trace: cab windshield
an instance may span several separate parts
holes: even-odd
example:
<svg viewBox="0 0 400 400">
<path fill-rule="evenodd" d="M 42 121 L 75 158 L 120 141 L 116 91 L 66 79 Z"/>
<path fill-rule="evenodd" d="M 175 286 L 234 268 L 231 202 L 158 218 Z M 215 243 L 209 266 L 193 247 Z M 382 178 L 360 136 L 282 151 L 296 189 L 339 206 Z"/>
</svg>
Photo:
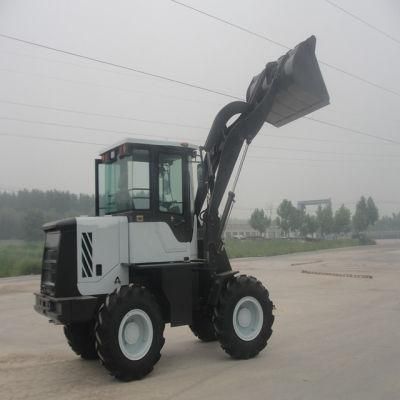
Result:
<svg viewBox="0 0 400 400">
<path fill-rule="evenodd" d="M 150 179 L 149 156 L 149 151 L 137 149 L 133 151 L 131 155 L 116 160 L 108 163 L 99 165 L 98 176 L 99 210 L 100 215 L 122 212 L 130 210 L 148 210 L 150 207 Z"/>
</svg>

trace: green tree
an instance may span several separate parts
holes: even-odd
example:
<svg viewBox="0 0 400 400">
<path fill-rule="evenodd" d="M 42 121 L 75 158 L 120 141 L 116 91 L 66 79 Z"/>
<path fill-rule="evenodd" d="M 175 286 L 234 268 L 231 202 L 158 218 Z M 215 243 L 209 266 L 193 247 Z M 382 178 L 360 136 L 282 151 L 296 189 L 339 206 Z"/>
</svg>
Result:
<svg viewBox="0 0 400 400">
<path fill-rule="evenodd" d="M 367 202 L 364 196 L 362 196 L 356 206 L 356 210 L 353 217 L 353 227 L 356 233 L 362 232 L 366 230 L 368 227 L 369 223 L 369 219 L 367 206 Z"/>
<path fill-rule="evenodd" d="M 0 208 L 0 239 L 19 239 L 21 236 L 21 217 L 19 213 L 15 210 L 11 208 Z"/>
<path fill-rule="evenodd" d="M 317 232 L 318 228 L 318 224 L 317 221 L 316 216 L 310 215 L 309 214 L 306 222 L 308 227 L 308 233 L 312 235 L 313 235 Z"/>
<path fill-rule="evenodd" d="M 367 201 L 364 196 L 362 196 L 356 206 L 356 210 L 353 219 L 353 227 L 356 233 L 365 232 L 369 226 L 373 225 L 377 222 L 379 218 L 379 214 L 378 209 L 373 200 L 370 196 Z"/>
<path fill-rule="evenodd" d="M 378 209 L 376 206 L 372 197 L 368 197 L 367 202 L 367 209 L 368 221 L 369 225 L 373 225 L 377 222 L 379 218 L 379 214 Z"/>
<path fill-rule="evenodd" d="M 44 216 L 42 211 L 38 210 L 31 210 L 27 211 L 23 219 L 24 239 L 31 241 L 40 240 L 44 237 L 41 228 L 44 223 Z"/>
<path fill-rule="evenodd" d="M 306 237 L 309 235 L 314 235 L 318 228 L 318 224 L 315 216 L 307 214 L 304 214 L 301 225 L 300 229 L 300 233 L 302 237 Z"/>
<path fill-rule="evenodd" d="M 265 234 L 266 230 L 271 223 L 271 221 L 266 214 L 265 214 L 263 209 L 260 209 L 256 208 L 251 215 L 249 222 L 250 226 L 254 229 L 258 231 L 261 235 Z"/>
<path fill-rule="evenodd" d="M 303 211 L 299 210 L 293 206 L 292 202 L 286 199 L 284 199 L 279 206 L 277 210 L 277 215 L 278 213 L 279 218 L 277 219 L 278 225 L 282 230 L 287 237 L 291 231 L 293 232 L 300 231 L 302 228 L 304 217 L 305 215 Z"/>
<path fill-rule="evenodd" d="M 396 231 L 400 230 L 400 212 L 397 213 L 394 213 L 393 212 L 391 216 L 384 216 L 379 219 L 373 226 L 373 230 L 378 231 Z"/>
<path fill-rule="evenodd" d="M 277 219 L 278 226 L 280 227 L 283 232 L 285 236 L 288 236 L 291 228 L 293 209 L 294 208 L 290 200 L 284 199 L 280 204 L 277 210 L 277 213 L 279 217 L 279 219 Z"/>
<path fill-rule="evenodd" d="M 54 190 L 45 191 L 35 190 L 26 190 L 10 193 L 0 191 L 0 239 L 18 239 L 25 238 L 31 240 L 41 238 L 41 225 L 45 222 L 80 215 L 93 215 L 94 211 L 94 196 L 82 194 L 78 195 L 67 192 L 63 192 Z M 32 228 L 34 223 L 36 223 L 36 227 Z"/>
<path fill-rule="evenodd" d="M 344 206 L 344 204 L 342 204 L 340 208 L 336 210 L 334 217 L 333 231 L 337 234 L 346 233 L 350 232 L 351 228 L 351 213 L 349 209 Z"/>
<path fill-rule="evenodd" d="M 304 211 L 298 209 L 293 206 L 291 210 L 289 218 L 289 222 L 290 230 L 294 232 L 299 231 L 303 223 L 305 215 Z"/>
<path fill-rule="evenodd" d="M 323 207 L 319 206 L 317 210 L 316 217 L 316 218 L 321 235 L 324 237 L 325 235 L 333 232 L 333 214 L 331 205 L 327 205 L 329 206 Z"/>
</svg>

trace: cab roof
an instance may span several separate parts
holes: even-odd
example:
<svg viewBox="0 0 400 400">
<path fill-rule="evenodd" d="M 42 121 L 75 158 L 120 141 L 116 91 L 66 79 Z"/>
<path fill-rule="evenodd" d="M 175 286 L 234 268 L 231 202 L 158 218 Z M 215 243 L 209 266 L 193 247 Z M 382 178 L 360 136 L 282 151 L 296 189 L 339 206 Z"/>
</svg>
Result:
<svg viewBox="0 0 400 400">
<path fill-rule="evenodd" d="M 130 137 L 117 142 L 103 149 L 100 154 L 101 155 L 118 147 L 124 144 L 143 144 L 157 146 L 167 146 L 172 147 L 187 148 L 195 150 L 199 148 L 199 146 L 185 142 L 180 142 L 165 140 L 138 139 Z"/>
</svg>

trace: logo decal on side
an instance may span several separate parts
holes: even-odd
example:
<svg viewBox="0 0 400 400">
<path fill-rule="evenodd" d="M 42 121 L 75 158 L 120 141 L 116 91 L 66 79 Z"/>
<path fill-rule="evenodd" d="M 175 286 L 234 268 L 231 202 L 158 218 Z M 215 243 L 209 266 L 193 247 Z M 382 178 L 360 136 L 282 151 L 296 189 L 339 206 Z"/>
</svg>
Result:
<svg viewBox="0 0 400 400">
<path fill-rule="evenodd" d="M 82 273 L 82 277 L 84 278 L 93 276 L 93 262 L 92 258 L 93 254 L 92 249 L 92 232 L 83 232 L 81 236 L 81 247 Z"/>
</svg>

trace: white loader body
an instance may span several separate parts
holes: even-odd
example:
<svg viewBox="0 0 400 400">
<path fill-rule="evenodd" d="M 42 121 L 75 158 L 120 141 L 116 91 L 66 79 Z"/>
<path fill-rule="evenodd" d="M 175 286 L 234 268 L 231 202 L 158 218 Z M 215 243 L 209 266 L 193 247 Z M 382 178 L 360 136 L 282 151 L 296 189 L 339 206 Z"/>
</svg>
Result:
<svg viewBox="0 0 400 400">
<path fill-rule="evenodd" d="M 77 217 L 77 282 L 79 292 L 83 295 L 91 295 L 108 294 L 121 285 L 129 285 L 129 264 L 189 261 L 197 258 L 197 230 L 194 228 L 192 242 L 179 242 L 166 222 L 128 222 L 128 218 L 124 216 L 105 216 L 101 217 Z"/>
</svg>

